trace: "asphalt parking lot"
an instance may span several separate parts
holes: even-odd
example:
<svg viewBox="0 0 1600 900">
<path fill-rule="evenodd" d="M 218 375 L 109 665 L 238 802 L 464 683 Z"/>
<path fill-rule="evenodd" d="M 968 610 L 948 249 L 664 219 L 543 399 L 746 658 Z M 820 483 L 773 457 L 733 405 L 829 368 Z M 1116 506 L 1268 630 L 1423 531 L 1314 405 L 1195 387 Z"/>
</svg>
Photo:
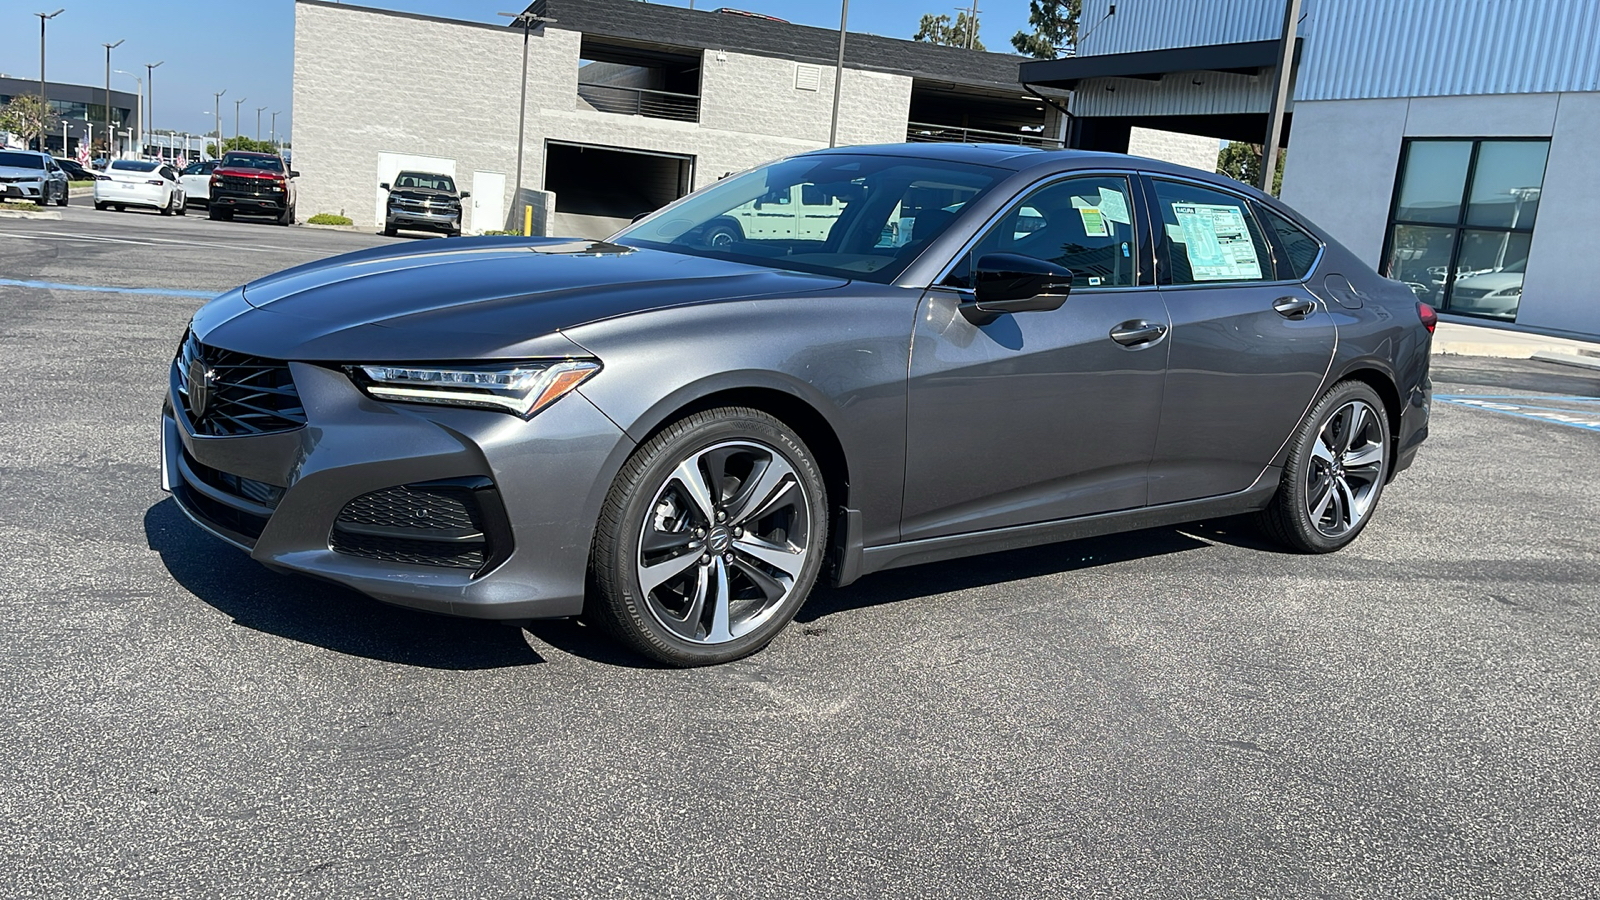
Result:
<svg viewBox="0 0 1600 900">
<path fill-rule="evenodd" d="M 413 614 L 319 583 L 275 575 L 192 527 L 158 488 L 156 427 L 168 363 L 187 319 L 208 295 L 277 269 L 390 240 L 374 235 L 71 208 L 61 221 L 0 220 L 0 324 L 10 383 L 0 400 L 0 578 L 4 728 L 0 733 L 0 879 L 11 897 L 1585 897 L 1600 888 L 1600 373 L 1527 362 L 1440 358 L 1433 432 L 1415 467 L 1389 486 L 1373 526 L 1346 552 L 1318 558 L 1275 553 L 1234 520 L 1145 532 L 878 574 L 844 590 L 820 591 L 770 650 L 737 664 L 687 672 L 647 668 L 570 621 L 523 629 Z"/>
</svg>

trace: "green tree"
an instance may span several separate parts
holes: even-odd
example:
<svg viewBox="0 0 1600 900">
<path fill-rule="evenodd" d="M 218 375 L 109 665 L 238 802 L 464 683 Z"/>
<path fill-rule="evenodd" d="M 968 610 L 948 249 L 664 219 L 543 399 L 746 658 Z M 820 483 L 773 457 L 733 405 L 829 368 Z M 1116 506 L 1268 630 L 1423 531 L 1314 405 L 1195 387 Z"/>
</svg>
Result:
<svg viewBox="0 0 1600 900">
<path fill-rule="evenodd" d="M 1263 146 L 1241 142 L 1229 142 L 1219 153 L 1217 171 L 1238 181 L 1255 186 L 1259 185 L 1263 153 Z M 1278 153 L 1277 165 L 1271 193 L 1275 196 L 1280 194 L 1287 152 L 1285 148 Z"/>
<path fill-rule="evenodd" d="M 982 51 L 986 49 L 978 35 L 978 31 L 981 26 L 964 12 L 959 12 L 954 20 L 948 15 L 939 15 L 927 14 L 921 17 L 919 28 L 913 39 L 942 45 L 967 48 L 970 33 L 972 49 Z"/>
<path fill-rule="evenodd" d="M 59 121 L 58 114 L 37 95 L 16 95 L 0 109 L 0 131 L 12 132 L 23 139 L 25 146 L 30 145 Z"/>
<path fill-rule="evenodd" d="M 277 149 L 271 141 L 259 141 L 243 136 L 229 137 L 223 141 L 223 152 L 235 150 L 271 153 L 277 153 Z M 220 155 L 216 150 L 215 142 L 206 144 L 206 151 L 208 155 L 215 157 Z"/>
<path fill-rule="evenodd" d="M 1061 48 L 1076 45 L 1082 0 L 1029 0 L 1029 23 L 1034 29 L 1032 33 L 1018 31 L 1011 39 L 1012 46 L 1020 53 L 1039 59 L 1056 59 Z"/>
</svg>

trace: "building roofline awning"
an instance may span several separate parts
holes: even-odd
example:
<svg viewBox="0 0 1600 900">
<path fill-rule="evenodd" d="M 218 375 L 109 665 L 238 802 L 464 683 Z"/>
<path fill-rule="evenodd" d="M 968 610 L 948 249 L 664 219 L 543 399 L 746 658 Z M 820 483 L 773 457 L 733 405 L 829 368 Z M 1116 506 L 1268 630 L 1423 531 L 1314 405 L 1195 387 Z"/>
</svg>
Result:
<svg viewBox="0 0 1600 900">
<path fill-rule="evenodd" d="M 1213 71 L 1255 75 L 1277 67 L 1279 40 L 1260 41 L 1032 61 L 1021 64 L 1019 79 L 1023 85 L 1071 90 L 1081 81 L 1094 78 L 1127 78 L 1156 81 L 1166 74 L 1197 71 Z M 1296 39 L 1295 64 L 1299 63 L 1304 39 Z"/>
</svg>

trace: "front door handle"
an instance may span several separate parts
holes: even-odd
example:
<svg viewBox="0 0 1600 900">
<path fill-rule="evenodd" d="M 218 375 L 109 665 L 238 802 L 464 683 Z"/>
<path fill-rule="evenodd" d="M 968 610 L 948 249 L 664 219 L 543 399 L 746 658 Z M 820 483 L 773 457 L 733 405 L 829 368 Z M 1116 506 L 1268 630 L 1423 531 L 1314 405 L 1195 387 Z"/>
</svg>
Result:
<svg viewBox="0 0 1600 900">
<path fill-rule="evenodd" d="M 1167 331 L 1167 325 L 1140 320 L 1132 320 L 1116 326 L 1110 332 L 1111 339 L 1124 346 L 1148 345 L 1160 340 Z"/>
<path fill-rule="evenodd" d="M 1316 302 L 1310 298 L 1297 296 L 1285 296 L 1274 301 L 1272 307 L 1275 311 L 1286 318 L 1293 320 L 1302 320 L 1313 314 L 1316 309 Z"/>
</svg>

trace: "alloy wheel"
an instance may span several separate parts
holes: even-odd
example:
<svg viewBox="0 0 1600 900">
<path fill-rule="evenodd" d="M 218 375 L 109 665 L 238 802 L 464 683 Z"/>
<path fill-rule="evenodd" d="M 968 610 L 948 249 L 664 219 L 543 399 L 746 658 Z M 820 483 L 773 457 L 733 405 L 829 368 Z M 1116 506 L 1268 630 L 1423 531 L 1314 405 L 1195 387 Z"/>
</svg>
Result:
<svg viewBox="0 0 1600 900">
<path fill-rule="evenodd" d="M 1306 471 L 1305 503 L 1312 525 L 1326 538 L 1339 538 L 1358 528 L 1370 512 L 1381 488 L 1386 459 L 1385 434 L 1377 411 L 1365 401 L 1357 399 L 1345 403 L 1323 422 L 1311 446 L 1311 461 Z"/>
<path fill-rule="evenodd" d="M 642 526 L 635 566 L 641 592 L 654 619 L 683 641 L 705 645 L 723 644 L 740 638 L 766 623 L 791 595 L 809 560 L 810 500 L 805 483 L 782 453 L 769 446 L 746 439 L 719 443 L 693 453 L 679 463 L 656 492 Z"/>
</svg>

